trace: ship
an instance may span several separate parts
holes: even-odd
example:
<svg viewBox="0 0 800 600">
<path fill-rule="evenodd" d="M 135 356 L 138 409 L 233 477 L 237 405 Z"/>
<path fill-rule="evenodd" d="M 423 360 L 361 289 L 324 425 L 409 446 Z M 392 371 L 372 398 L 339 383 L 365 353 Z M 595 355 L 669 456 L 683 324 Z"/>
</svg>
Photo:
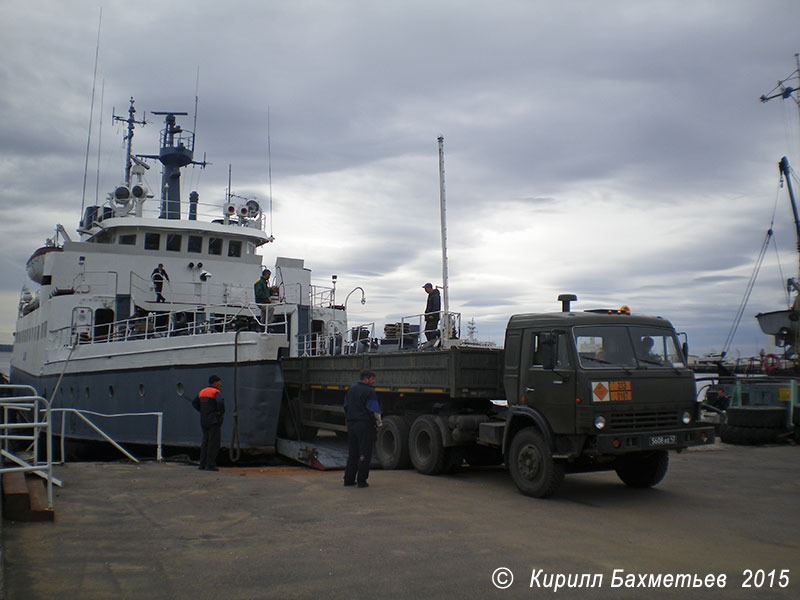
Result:
<svg viewBox="0 0 800 600">
<path fill-rule="evenodd" d="M 253 454 L 275 450 L 284 387 L 279 364 L 280 357 L 322 353 L 342 344 L 347 328 L 346 309 L 335 301 L 336 275 L 331 286 L 311 285 L 311 272 L 301 258 L 277 257 L 272 267 L 271 304 L 256 304 L 253 287 L 265 268 L 258 250 L 275 241 L 266 230 L 267 215 L 256 198 L 241 198 L 229 192 L 206 214 L 197 192 L 190 192 L 187 208 L 181 198 L 181 170 L 190 165 L 204 167 L 207 162 L 194 160 L 195 135 L 177 122 L 186 112 L 150 112 L 164 119 L 158 155 L 133 154 L 134 129 L 140 125 L 132 97 L 126 117 L 114 116 L 124 124 L 126 144 L 123 178 L 101 204 L 84 207 L 74 240 L 62 224 L 56 226 L 54 237 L 33 252 L 26 266 L 31 281 L 21 291 L 9 376 L 14 384 L 31 385 L 64 414 L 64 436 L 78 440 L 97 440 L 98 432 L 83 419 L 72 416 L 79 410 L 117 442 L 155 445 L 159 426 L 163 446 L 194 447 L 199 446 L 199 422 L 190 402 L 213 374 L 222 378 L 228 414 L 222 429 L 223 445 Z M 162 171 L 160 193 L 153 194 L 145 176 L 152 165 L 160 163 Z M 151 413 L 162 414 L 160 427 Z M 131 415 L 109 419 L 102 415 Z"/>
</svg>

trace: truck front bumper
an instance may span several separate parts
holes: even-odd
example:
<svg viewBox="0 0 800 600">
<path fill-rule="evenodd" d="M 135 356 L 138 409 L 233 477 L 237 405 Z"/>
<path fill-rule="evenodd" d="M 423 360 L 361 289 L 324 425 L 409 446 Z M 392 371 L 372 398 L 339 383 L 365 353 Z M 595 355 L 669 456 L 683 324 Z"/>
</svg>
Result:
<svg viewBox="0 0 800 600">
<path fill-rule="evenodd" d="M 688 447 L 713 444 L 715 440 L 714 427 L 701 426 L 699 427 L 631 433 L 622 432 L 603 434 L 598 434 L 595 438 L 595 450 L 602 454 L 623 454 L 636 451 L 657 450 L 680 450 Z"/>
</svg>

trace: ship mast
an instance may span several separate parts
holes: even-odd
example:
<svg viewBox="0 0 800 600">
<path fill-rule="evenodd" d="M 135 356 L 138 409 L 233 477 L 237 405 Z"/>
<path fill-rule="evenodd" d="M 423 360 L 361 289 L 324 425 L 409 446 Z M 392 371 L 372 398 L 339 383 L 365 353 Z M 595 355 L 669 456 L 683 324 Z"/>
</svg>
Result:
<svg viewBox="0 0 800 600">
<path fill-rule="evenodd" d="M 800 53 L 795 53 L 796 67 L 795 71 L 785 78 L 777 83 L 776 87 L 767 94 L 760 96 L 761 103 L 764 103 L 777 98 L 793 100 L 796 104 L 798 109 L 798 126 L 800 126 Z M 797 239 L 798 263 L 798 280 L 800 280 L 800 220 L 791 182 L 791 171 L 788 159 L 784 156 L 779 163 L 779 168 L 782 180 L 785 178 L 789 195 L 794 218 Z M 794 80 L 798 81 L 792 85 L 788 85 Z M 796 291 L 800 292 L 795 284 Z"/>
<path fill-rule="evenodd" d="M 134 105 L 134 98 L 131 96 L 129 109 L 127 119 L 120 116 L 112 115 L 112 120 L 127 123 L 128 127 L 128 132 L 124 139 L 126 140 L 126 158 L 125 175 L 124 179 L 126 186 L 130 186 L 130 177 L 132 166 L 132 140 L 134 136 L 134 125 L 146 125 L 145 117 L 140 121 L 136 121 L 134 116 L 136 112 Z"/>
<path fill-rule="evenodd" d="M 191 164 L 206 167 L 206 161 L 199 162 L 193 161 L 194 139 L 194 132 L 184 130 L 176 121 L 176 116 L 187 116 L 187 112 L 167 111 L 150 111 L 153 115 L 165 116 L 165 127 L 161 132 L 161 143 L 159 155 L 138 155 L 142 158 L 158 159 L 162 164 L 161 208 L 159 218 L 177 220 L 181 219 L 180 196 L 180 169 Z"/>
</svg>

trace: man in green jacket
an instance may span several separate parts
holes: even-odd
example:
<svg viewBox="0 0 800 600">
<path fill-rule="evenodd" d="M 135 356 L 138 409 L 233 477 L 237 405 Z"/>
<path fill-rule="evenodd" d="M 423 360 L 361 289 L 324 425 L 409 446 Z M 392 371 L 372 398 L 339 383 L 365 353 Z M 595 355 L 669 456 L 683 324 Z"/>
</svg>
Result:
<svg viewBox="0 0 800 600">
<path fill-rule="evenodd" d="M 269 321 L 267 318 L 268 307 L 266 305 L 270 304 L 272 296 L 276 295 L 277 291 L 276 287 L 268 285 L 271 275 L 270 269 L 264 269 L 260 277 L 254 285 L 255 300 L 257 304 L 261 305 L 261 315 L 266 325 Z M 270 320 L 272 311 L 270 306 L 269 315 Z"/>
</svg>

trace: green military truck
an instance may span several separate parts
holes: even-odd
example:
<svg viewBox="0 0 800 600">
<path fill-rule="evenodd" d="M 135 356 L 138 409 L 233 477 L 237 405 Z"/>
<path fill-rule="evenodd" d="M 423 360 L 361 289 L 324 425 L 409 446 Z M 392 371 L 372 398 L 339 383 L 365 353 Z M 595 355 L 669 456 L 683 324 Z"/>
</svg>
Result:
<svg viewBox="0 0 800 600">
<path fill-rule="evenodd" d="M 512 315 L 507 326 L 504 349 L 455 346 L 440 350 L 286 358 L 281 361 L 286 390 L 285 423 L 295 436 L 313 437 L 319 428 L 345 433 L 343 395 L 364 368 L 374 371 L 384 423 L 377 436 L 376 454 L 384 469 L 400 469 L 412 466 L 422 473 L 433 475 L 450 471 L 465 462 L 471 465 L 505 464 L 522 494 L 544 498 L 556 492 L 566 473 L 614 470 L 626 485 L 643 488 L 658 484 L 668 469 L 668 451 L 714 443 L 714 427 L 699 424 L 694 379 L 672 325 L 664 318 L 633 315 L 626 310 L 574 312 L 569 307 L 575 296 L 560 296 L 562 313 Z"/>
</svg>

